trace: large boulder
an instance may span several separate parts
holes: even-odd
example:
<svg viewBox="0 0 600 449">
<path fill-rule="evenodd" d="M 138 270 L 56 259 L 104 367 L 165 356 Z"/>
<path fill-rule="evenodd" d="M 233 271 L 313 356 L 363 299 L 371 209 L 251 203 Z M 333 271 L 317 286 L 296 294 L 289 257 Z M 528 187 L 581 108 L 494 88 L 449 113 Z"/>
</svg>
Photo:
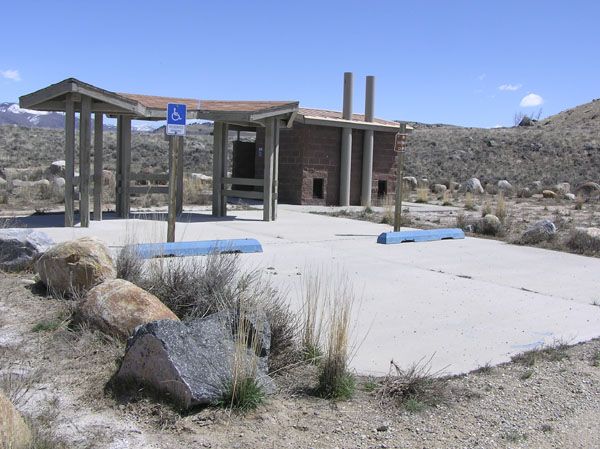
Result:
<svg viewBox="0 0 600 449">
<path fill-rule="evenodd" d="M 488 214 L 482 217 L 477 224 L 476 229 L 478 233 L 490 235 L 496 235 L 500 233 L 502 229 L 502 224 L 500 220 L 496 215 Z"/>
<path fill-rule="evenodd" d="M 42 255 L 36 262 L 36 269 L 43 283 L 50 289 L 60 293 L 69 293 L 85 291 L 105 280 L 116 278 L 116 273 L 109 250 L 101 241 L 93 237 L 85 237 L 78 239 L 57 244 Z"/>
<path fill-rule="evenodd" d="M 262 314 L 245 319 L 243 327 L 239 325 L 239 315 L 228 311 L 223 311 L 204 318 L 194 320 L 186 324 L 170 320 L 152 322 L 139 327 L 128 341 L 125 355 L 121 366 L 114 379 L 116 389 L 134 388 L 138 385 L 145 385 L 186 409 L 200 404 L 212 404 L 222 399 L 232 382 L 234 366 L 246 370 L 256 369 L 256 380 L 266 393 L 273 392 L 273 383 L 267 372 L 268 351 L 270 344 L 270 329 L 266 319 Z M 255 330 L 251 335 L 259 335 L 254 345 L 245 345 L 240 353 L 239 344 L 236 359 L 236 344 L 237 332 L 241 328 Z"/>
<path fill-rule="evenodd" d="M 16 409 L 10 400 L 4 394 L 0 389 L 0 449 L 30 449 L 32 441 L 32 434 L 30 429 L 21 415 Z"/>
<path fill-rule="evenodd" d="M 533 194 L 537 194 L 541 193 L 543 189 L 543 185 L 541 181 L 533 181 L 529 186 L 529 188 Z"/>
<path fill-rule="evenodd" d="M 464 187 L 465 191 L 478 194 L 483 194 L 484 190 L 478 178 L 470 178 L 464 183 Z"/>
<path fill-rule="evenodd" d="M 0 269 L 6 271 L 20 271 L 32 267 L 34 262 L 44 253 L 55 244 L 51 237 L 42 232 L 30 229 L 20 228 L 8 228 L 6 229 L 0 229 Z"/>
<path fill-rule="evenodd" d="M 87 294 L 84 300 L 78 304 L 77 313 L 79 318 L 107 334 L 122 338 L 126 338 L 132 335 L 136 327 L 156 320 L 170 320 L 179 321 L 178 317 L 155 296 L 132 283 L 122 279 L 110 279 L 92 288 Z"/>
<path fill-rule="evenodd" d="M 550 240 L 557 233 L 557 229 L 554 223 L 548 219 L 544 219 L 536 222 L 527 228 L 527 229 L 522 235 L 520 239 L 521 243 L 526 244 L 536 244 L 545 241 Z"/>
<path fill-rule="evenodd" d="M 575 193 L 581 196 L 586 199 L 595 198 L 600 198 L 600 185 L 594 182 L 586 182 L 578 186 Z"/>
</svg>

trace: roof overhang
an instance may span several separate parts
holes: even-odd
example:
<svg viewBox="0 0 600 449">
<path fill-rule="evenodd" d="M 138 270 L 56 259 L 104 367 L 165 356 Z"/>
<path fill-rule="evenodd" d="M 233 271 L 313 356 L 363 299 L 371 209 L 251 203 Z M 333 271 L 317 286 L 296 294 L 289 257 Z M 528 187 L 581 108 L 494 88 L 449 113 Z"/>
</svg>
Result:
<svg viewBox="0 0 600 449">
<path fill-rule="evenodd" d="M 298 114 L 295 116 L 295 121 L 303 124 L 312 125 L 329 126 L 333 127 L 369 130 L 384 132 L 390 132 L 397 133 L 400 127 L 400 122 L 394 125 L 388 124 L 383 124 L 375 122 L 369 122 L 353 120 L 349 120 L 334 118 L 329 118 Z M 413 127 L 407 126 L 407 130 L 411 131 Z"/>
<path fill-rule="evenodd" d="M 127 115 L 134 119 L 147 120 L 166 120 L 167 103 L 184 103 L 187 107 L 187 118 L 229 122 L 245 125 L 264 126 L 264 120 L 271 117 L 282 119 L 287 119 L 298 110 L 299 103 L 295 101 L 224 101 L 202 100 L 185 98 L 163 97 L 111 92 L 73 78 L 69 78 L 60 82 L 26 95 L 20 97 L 19 102 L 21 108 L 44 111 L 66 111 L 66 102 L 69 97 L 74 100 L 76 113 L 80 111 L 81 96 L 87 96 L 92 98 L 92 113 L 103 113 L 110 116 Z"/>
</svg>

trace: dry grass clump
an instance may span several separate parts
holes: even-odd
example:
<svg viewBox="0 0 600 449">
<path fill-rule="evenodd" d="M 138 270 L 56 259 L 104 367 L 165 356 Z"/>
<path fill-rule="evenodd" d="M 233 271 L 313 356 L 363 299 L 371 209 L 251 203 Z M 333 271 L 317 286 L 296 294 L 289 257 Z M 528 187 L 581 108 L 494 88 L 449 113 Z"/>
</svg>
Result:
<svg viewBox="0 0 600 449">
<path fill-rule="evenodd" d="M 260 355 L 260 342 L 262 338 L 262 332 L 257 328 L 262 328 L 264 323 L 255 322 L 254 325 L 250 322 L 248 313 L 255 317 L 259 315 L 255 312 L 247 311 L 244 305 L 240 305 L 237 314 L 236 326 L 234 338 L 234 350 L 232 358 L 232 377 L 228 380 L 223 397 L 220 403 L 222 406 L 241 411 L 248 411 L 256 408 L 264 401 L 265 393 L 258 377 L 258 359 Z"/>
<path fill-rule="evenodd" d="M 558 340 L 548 345 L 541 345 L 540 347 L 532 349 L 516 355 L 511 358 L 511 361 L 531 367 L 543 360 L 552 361 L 559 361 L 569 357 L 567 351 L 569 347 L 568 343 L 562 340 Z"/>
<path fill-rule="evenodd" d="M 326 328 L 323 355 L 320 362 L 317 392 L 321 397 L 335 399 L 347 399 L 351 397 L 355 389 L 354 377 L 349 370 L 349 363 L 351 356 L 351 347 L 350 334 L 352 322 L 352 312 L 355 299 L 350 280 L 341 276 L 337 281 L 329 296 L 329 301 L 326 307 Z"/>
<path fill-rule="evenodd" d="M 303 299 L 302 318 L 303 323 L 301 344 L 304 359 L 311 363 L 318 363 L 323 353 L 322 345 L 323 341 L 323 324 L 324 307 L 329 301 L 330 290 L 324 285 L 321 274 L 317 273 L 310 273 L 305 277 L 305 281 L 302 286 L 302 295 Z"/>
<path fill-rule="evenodd" d="M 417 197 L 415 201 L 417 203 L 428 203 L 429 199 L 429 189 L 427 188 L 418 188 L 416 189 Z"/>
<path fill-rule="evenodd" d="M 211 195 L 212 183 L 209 181 L 205 181 L 198 178 L 186 177 L 184 180 L 184 201 L 186 204 L 203 205 L 209 204 L 211 200 Z"/>
<path fill-rule="evenodd" d="M 446 381 L 440 377 L 443 371 L 432 372 L 431 367 L 431 361 L 432 357 L 428 359 L 423 359 L 413 364 L 405 370 L 401 368 L 392 360 L 390 363 L 390 368 L 387 376 L 384 380 L 380 390 L 381 402 L 385 402 L 391 399 L 408 411 L 413 412 L 417 412 L 421 411 L 427 407 L 434 406 L 447 400 L 448 396 L 448 387 Z"/>
<path fill-rule="evenodd" d="M 443 192 L 442 197 L 442 205 L 445 206 L 452 206 L 452 192 L 448 190 L 447 190 Z"/>
<path fill-rule="evenodd" d="M 135 284 L 138 284 L 142 282 L 144 273 L 144 262 L 137 251 L 135 245 L 125 245 L 119 252 L 116 259 L 116 264 L 117 278 L 126 280 Z"/>
<path fill-rule="evenodd" d="M 271 342 L 269 364 L 270 370 L 276 370 L 295 360 L 297 349 L 296 341 L 298 324 L 296 315 L 291 311 L 284 295 L 258 270 L 245 271 L 240 267 L 238 255 L 213 253 L 203 258 L 178 258 L 153 260 L 147 267 L 136 284 L 155 295 L 181 319 L 185 321 L 206 316 L 222 310 L 233 309 L 242 303 L 251 309 L 264 310 L 271 330 Z"/>
<path fill-rule="evenodd" d="M 484 217 L 487 215 L 491 215 L 492 213 L 492 208 L 489 202 L 487 201 L 485 201 L 482 207 L 481 214 L 482 217 Z"/>
<path fill-rule="evenodd" d="M 465 210 L 472 211 L 476 209 L 474 202 L 474 198 L 472 192 L 466 192 L 465 196 L 464 205 Z"/>
<path fill-rule="evenodd" d="M 600 253 L 600 238 L 591 236 L 585 229 L 572 229 L 565 242 L 568 249 L 574 253 L 590 255 L 595 255 Z"/>
<path fill-rule="evenodd" d="M 507 206 L 504 195 L 503 193 L 500 193 L 497 200 L 495 214 L 504 225 L 507 215 Z"/>
</svg>

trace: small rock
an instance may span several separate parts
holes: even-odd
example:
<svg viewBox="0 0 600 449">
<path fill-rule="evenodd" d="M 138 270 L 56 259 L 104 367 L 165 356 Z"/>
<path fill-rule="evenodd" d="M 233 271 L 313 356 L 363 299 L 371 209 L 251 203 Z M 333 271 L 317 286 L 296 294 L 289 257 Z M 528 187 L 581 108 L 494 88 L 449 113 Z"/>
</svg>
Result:
<svg viewBox="0 0 600 449">
<path fill-rule="evenodd" d="M 526 187 L 520 190 L 519 191 L 518 196 L 522 198 L 530 198 L 532 195 L 530 188 Z"/>
<path fill-rule="evenodd" d="M 75 291 L 84 291 L 105 280 L 115 278 L 116 273 L 109 250 L 101 241 L 93 237 L 84 237 L 78 239 L 57 244 L 43 254 L 36 262 L 36 270 L 42 282 L 49 288 L 61 293 L 71 293 Z"/>
<path fill-rule="evenodd" d="M 26 269 L 32 266 L 39 257 L 53 246 L 55 242 L 48 235 L 43 232 L 30 229 L 8 228 L 6 229 L 0 229 L 0 269 L 8 271 L 18 271 Z"/>
<path fill-rule="evenodd" d="M 416 190 L 416 189 L 418 186 L 418 182 L 415 176 L 409 176 L 407 177 L 403 177 L 403 180 L 406 186 L 410 188 L 410 190 Z"/>
<path fill-rule="evenodd" d="M 78 304 L 78 317 L 107 334 L 122 338 L 126 338 L 130 336 L 137 326 L 159 320 L 170 320 L 179 321 L 178 317 L 155 296 L 132 283 L 122 279 L 110 279 L 92 288 L 87 294 L 84 300 Z"/>
<path fill-rule="evenodd" d="M 388 426 L 386 425 L 382 425 L 376 428 L 378 429 L 375 429 L 379 432 L 384 432 L 388 431 Z"/>
<path fill-rule="evenodd" d="M 58 160 L 51 163 L 47 170 L 50 175 L 63 177 L 65 176 L 66 166 L 66 161 L 64 160 Z"/>
<path fill-rule="evenodd" d="M 535 181 L 531 183 L 529 187 L 532 193 L 536 194 L 541 193 L 543 189 L 543 185 L 541 181 Z"/>
<path fill-rule="evenodd" d="M 497 184 L 498 189 L 505 192 L 510 191 L 514 188 L 513 187 L 507 180 L 499 180 Z"/>
<path fill-rule="evenodd" d="M 543 198 L 551 198 L 549 199 L 556 198 L 557 196 L 557 195 L 554 191 L 550 190 L 543 190 L 542 192 Z"/>
<path fill-rule="evenodd" d="M 434 193 L 439 194 L 443 194 L 445 191 L 446 193 L 447 188 L 444 184 L 434 184 L 433 189 Z"/>
<path fill-rule="evenodd" d="M 596 198 L 600 197 L 600 184 L 593 182 L 586 182 L 577 187 L 576 192 L 577 195 L 580 195 L 586 199 L 592 198 Z"/>
<path fill-rule="evenodd" d="M 61 177 L 54 177 L 52 181 L 53 186 L 54 186 L 59 189 L 60 189 L 64 188 L 65 184 L 65 178 Z"/>
<path fill-rule="evenodd" d="M 212 181 L 212 176 L 205 175 L 201 173 L 191 173 L 191 178 L 194 179 L 202 181 Z"/>
<path fill-rule="evenodd" d="M 560 195 L 564 195 L 570 192 L 570 184 L 567 182 L 563 182 L 555 185 L 554 189 L 553 189 L 556 193 Z"/>
<path fill-rule="evenodd" d="M 576 198 L 575 194 L 571 193 L 566 193 L 564 196 L 564 198 L 570 201 L 575 201 L 576 199 Z"/>
</svg>

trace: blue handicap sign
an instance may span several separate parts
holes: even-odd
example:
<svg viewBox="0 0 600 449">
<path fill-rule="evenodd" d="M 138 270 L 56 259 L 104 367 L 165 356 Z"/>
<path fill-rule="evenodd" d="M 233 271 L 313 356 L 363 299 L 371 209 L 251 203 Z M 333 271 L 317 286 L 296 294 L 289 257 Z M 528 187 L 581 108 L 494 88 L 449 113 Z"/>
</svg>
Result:
<svg viewBox="0 0 600 449">
<path fill-rule="evenodd" d="M 185 104 L 167 103 L 167 127 L 166 131 L 167 135 L 178 135 L 182 136 L 185 135 L 185 128 L 186 122 L 187 108 Z"/>
</svg>

